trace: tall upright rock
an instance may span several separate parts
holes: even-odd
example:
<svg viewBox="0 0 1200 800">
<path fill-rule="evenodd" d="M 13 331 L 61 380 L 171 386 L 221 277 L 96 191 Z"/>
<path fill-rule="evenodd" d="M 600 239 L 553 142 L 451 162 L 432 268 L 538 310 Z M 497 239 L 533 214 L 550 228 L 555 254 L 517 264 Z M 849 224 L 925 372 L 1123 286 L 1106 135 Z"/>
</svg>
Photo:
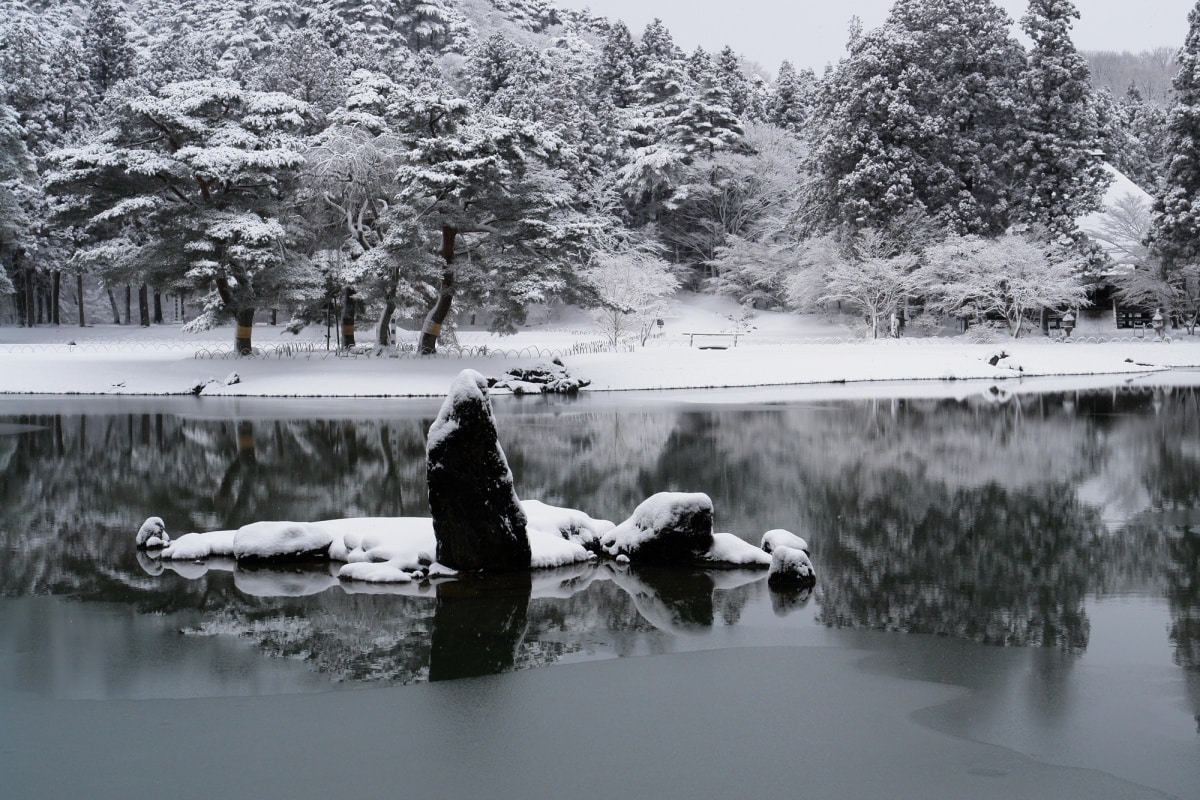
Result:
<svg viewBox="0 0 1200 800">
<path fill-rule="evenodd" d="M 437 545 L 437 560 L 444 565 L 460 571 L 505 571 L 530 569 L 531 553 L 526 531 L 527 520 L 516 495 L 511 471 L 499 442 L 485 378 L 474 370 L 464 370 L 455 379 L 436 419 L 430 428 L 427 441 L 427 477 L 430 508 Z"/>
</svg>

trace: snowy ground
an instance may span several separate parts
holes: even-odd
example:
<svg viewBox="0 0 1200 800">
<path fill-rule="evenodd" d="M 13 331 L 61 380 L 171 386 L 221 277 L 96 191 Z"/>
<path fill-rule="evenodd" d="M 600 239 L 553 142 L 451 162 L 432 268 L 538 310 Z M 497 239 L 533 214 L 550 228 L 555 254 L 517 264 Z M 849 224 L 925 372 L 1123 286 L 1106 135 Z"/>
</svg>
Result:
<svg viewBox="0 0 1200 800">
<path fill-rule="evenodd" d="M 382 358 L 363 353 L 348 357 L 326 349 L 324 328 L 311 327 L 296 337 L 268 324 L 255 326 L 254 343 L 263 353 L 249 358 L 232 358 L 232 330 L 220 329 L 201 334 L 183 334 L 176 325 L 70 327 L 0 328 L 0 394 L 168 395 L 192 393 L 203 384 L 203 395 L 271 397 L 434 397 L 444 395 L 453 377 L 467 367 L 496 378 L 512 367 L 533 365 L 559 355 L 572 374 L 592 380 L 589 391 L 613 391 L 747 387 L 803 387 L 804 393 L 849 396 L 871 391 L 863 383 L 881 381 L 923 381 L 922 393 L 953 394 L 954 381 L 1017 379 L 1038 376 L 1073 376 L 1063 387 L 1078 385 L 1080 376 L 1153 375 L 1154 382 L 1195 379 L 1177 368 L 1200 368 L 1200 339 L 1175 330 L 1172 342 L 1156 342 L 1150 333 L 1115 329 L 1109 315 L 1081 319 L 1072 343 L 1034 333 L 1016 341 L 999 334 L 989 342 L 941 331 L 931 336 L 912 329 L 901 339 L 863 340 L 845 322 L 810 316 L 759 311 L 747 319 L 741 309 L 724 298 L 691 294 L 648 345 L 625 352 L 598 352 L 601 339 L 584 314 L 565 312 L 544 316 L 514 336 L 497 336 L 482 330 L 460 330 L 458 337 L 466 353 Z M 1002 352 L 1008 355 L 993 366 L 989 360 Z M 240 381 L 226 386 L 226 379 L 236 372 Z M 402 331 L 401 339 L 415 340 L 415 333 Z M 737 332 L 740 336 L 693 336 Z M 360 329 L 359 342 L 371 332 Z"/>
</svg>

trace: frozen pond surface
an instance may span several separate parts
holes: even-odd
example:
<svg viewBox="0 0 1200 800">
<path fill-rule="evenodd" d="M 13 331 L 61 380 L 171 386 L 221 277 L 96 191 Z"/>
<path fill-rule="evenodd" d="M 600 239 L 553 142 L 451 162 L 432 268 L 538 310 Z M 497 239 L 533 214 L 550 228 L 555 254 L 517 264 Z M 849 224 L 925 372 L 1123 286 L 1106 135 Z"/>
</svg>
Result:
<svg viewBox="0 0 1200 800">
<path fill-rule="evenodd" d="M 828 797 L 1200 797 L 1200 391 L 1184 386 L 1150 389 L 1124 387 L 1042 395 L 760 403 L 750 391 L 734 403 L 499 400 L 497 418 L 519 494 L 618 521 L 655 490 L 704 491 L 713 498 L 718 526 L 755 542 L 767 528 L 785 527 L 809 538 L 820 581 L 811 597 L 782 597 L 767 590 L 762 573 L 637 571 L 600 565 L 506 580 L 382 588 L 340 583 L 326 569 L 240 571 L 218 560 L 169 568 L 136 557 L 131 537 L 144 517 L 162 515 L 173 535 L 264 520 L 425 514 L 423 440 L 437 403 L 192 401 L 0 400 L 0 774 L 13 797 L 126 797 L 164 786 L 175 796 L 467 796 L 681 797 L 774 795 Z"/>
</svg>

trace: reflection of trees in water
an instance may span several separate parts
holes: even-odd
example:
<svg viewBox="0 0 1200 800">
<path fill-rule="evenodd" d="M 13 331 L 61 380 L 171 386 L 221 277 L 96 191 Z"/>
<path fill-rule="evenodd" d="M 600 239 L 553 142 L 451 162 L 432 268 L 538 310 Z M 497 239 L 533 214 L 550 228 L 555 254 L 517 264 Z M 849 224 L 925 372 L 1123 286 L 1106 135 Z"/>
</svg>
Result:
<svg viewBox="0 0 1200 800">
<path fill-rule="evenodd" d="M 1082 594 L 1149 588 L 1168 596 L 1175 622 L 1172 635 L 1181 664 L 1195 664 L 1197 606 L 1194 532 L 1200 527 L 1200 416 L 1196 390 L 1095 392 L 1053 396 L 982 395 L 968 400 L 870 401 L 716 410 L 589 410 L 585 400 L 567 404 L 514 402 L 500 410 L 500 434 L 521 494 L 619 521 L 650 493 L 665 489 L 707 492 L 713 498 L 718 526 L 754 541 L 769 527 L 787 527 L 811 539 L 821 582 L 817 597 L 830 624 L 929 630 L 984 640 L 1080 646 L 1087 639 L 1080 610 Z M 172 533 L 230 527 L 263 518 L 318 520 L 342 516 L 426 514 L 424 443 L 428 420 L 212 420 L 157 414 L 118 416 L 51 415 L 11 421 L 40 425 L 37 431 L 0 437 L 0 545 L 22 556 L 0 562 L 0 593 L 51 592 L 142 603 L 150 596 L 167 611 L 175 595 L 155 595 L 129 546 L 136 526 L 150 513 L 164 516 Z M 617 631 L 647 624 L 629 599 L 605 606 Z M 516 659 L 553 658 L 563 642 L 526 637 Z M 1114 497 L 1124 504 L 1116 523 L 1102 526 L 1098 515 Z M 571 624 L 603 630 L 603 620 L 576 609 Z M 196 603 L 196 585 L 178 592 L 183 604 Z M 737 608 L 713 608 L 718 619 Z"/>
<path fill-rule="evenodd" d="M 264 518 L 313 520 L 355 515 L 392 516 L 428 513 L 425 498 L 424 425 L 418 420 L 363 424 L 344 421 L 297 420 L 246 422 L 196 420 L 159 414 L 119 416 L 51 416 L 20 419 L 39 428 L 16 436 L 0 437 L 8 451 L 0 491 L 0 545 L 23 556 L 0 564 L 0 593 L 99 592 L 104 583 L 98 573 L 111 568 L 132 581 L 139 574 L 131 547 L 132 533 L 147 515 L 163 516 L 171 534 L 234 527 Z"/>
<path fill-rule="evenodd" d="M 890 481 L 881 477 L 880 491 L 865 494 L 843 486 L 827 486 L 822 511 L 829 516 L 825 524 L 839 527 L 837 539 L 821 551 L 821 619 L 828 625 L 932 633 L 1003 645 L 1052 645 L 1076 652 L 1087 647 L 1089 625 L 1082 609 L 1091 567 L 1090 544 L 1098 525 L 1094 513 L 1080 506 L 1065 485 L 1020 491 L 994 486 L 948 489 L 897 472 Z"/>
</svg>

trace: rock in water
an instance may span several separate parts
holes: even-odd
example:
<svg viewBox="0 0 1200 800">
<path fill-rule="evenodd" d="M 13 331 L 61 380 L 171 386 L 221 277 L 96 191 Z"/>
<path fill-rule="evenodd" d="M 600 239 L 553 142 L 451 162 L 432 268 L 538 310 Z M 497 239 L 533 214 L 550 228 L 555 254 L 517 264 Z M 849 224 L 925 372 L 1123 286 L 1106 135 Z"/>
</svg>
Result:
<svg viewBox="0 0 1200 800">
<path fill-rule="evenodd" d="M 713 506 L 710 498 L 702 493 L 661 492 L 647 499 L 637 507 L 630 518 L 602 536 L 600 541 L 602 549 L 611 557 L 627 556 L 635 564 L 691 565 L 700 560 L 713 546 Z"/>
<path fill-rule="evenodd" d="M 437 561 L 446 566 L 461 571 L 530 569 L 531 552 L 526 530 L 526 517 L 515 493 L 512 474 L 498 439 L 485 378 L 474 370 L 464 370 L 455 379 L 437 418 L 430 428 L 427 443 L 427 476 L 430 510 L 437 543 Z"/>
<path fill-rule="evenodd" d="M 772 553 L 772 560 L 768 575 L 768 586 L 773 589 L 800 588 L 812 587 L 816 581 L 815 572 L 809 556 L 801 549 L 781 545 L 775 547 Z"/>
<path fill-rule="evenodd" d="M 137 533 L 135 540 L 136 547 L 140 550 L 161 548 L 170 543 L 170 537 L 166 531 L 165 524 L 160 517 L 149 517 L 142 525 Z"/>
</svg>

